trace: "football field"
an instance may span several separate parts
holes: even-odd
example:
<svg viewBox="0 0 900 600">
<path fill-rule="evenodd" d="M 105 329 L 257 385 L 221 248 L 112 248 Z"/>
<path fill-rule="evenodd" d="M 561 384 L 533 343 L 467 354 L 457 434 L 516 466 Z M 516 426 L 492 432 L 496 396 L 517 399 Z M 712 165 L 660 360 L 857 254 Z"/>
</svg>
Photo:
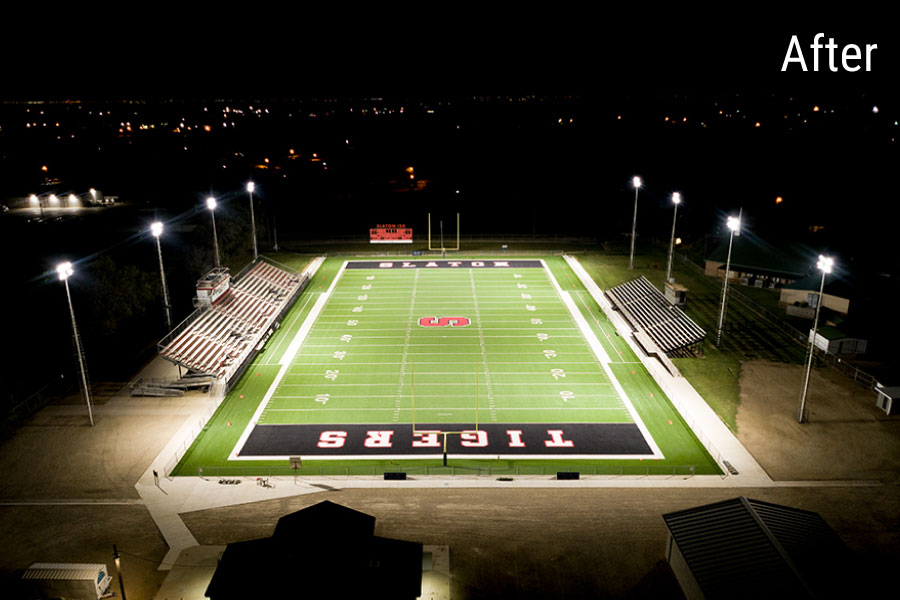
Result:
<svg viewBox="0 0 900 600">
<path fill-rule="evenodd" d="M 643 367 L 559 257 L 508 260 L 480 259 L 329 259 L 250 369 L 234 387 L 175 469 L 176 474 L 267 467 L 264 473 L 302 461 L 304 472 L 313 465 L 340 466 L 347 474 L 365 463 L 389 470 L 450 459 L 452 464 L 491 465 L 500 472 L 527 464 L 582 465 L 639 465 L 654 465 L 693 473 L 718 472 L 717 466 Z"/>
<path fill-rule="evenodd" d="M 543 261 L 421 261 L 348 261 L 339 274 L 335 287 L 294 355 L 286 358 L 284 367 L 232 455 L 237 458 L 308 456 L 347 458 L 390 456 L 404 458 L 447 453 L 482 458 L 551 456 L 573 458 L 663 458 L 608 366 L 610 360 L 589 328 L 576 322 L 577 311 L 567 307 L 566 296 Z"/>
</svg>

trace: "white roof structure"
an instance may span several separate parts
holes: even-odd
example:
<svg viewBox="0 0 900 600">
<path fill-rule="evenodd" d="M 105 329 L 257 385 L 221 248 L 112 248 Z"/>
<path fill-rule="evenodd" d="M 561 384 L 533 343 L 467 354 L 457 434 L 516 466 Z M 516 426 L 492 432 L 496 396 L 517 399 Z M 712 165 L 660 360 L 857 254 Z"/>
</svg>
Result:
<svg viewBox="0 0 900 600">
<path fill-rule="evenodd" d="M 51 579 L 66 580 L 87 580 L 96 581 L 100 572 L 106 573 L 106 565 L 101 563 L 34 563 L 22 574 L 22 579 L 33 580 L 47 580 Z"/>
</svg>

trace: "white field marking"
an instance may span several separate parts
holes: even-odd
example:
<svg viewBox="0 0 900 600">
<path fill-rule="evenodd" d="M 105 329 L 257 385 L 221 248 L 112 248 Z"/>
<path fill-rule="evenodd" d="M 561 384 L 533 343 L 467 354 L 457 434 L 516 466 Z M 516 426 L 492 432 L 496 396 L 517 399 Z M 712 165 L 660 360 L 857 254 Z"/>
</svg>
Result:
<svg viewBox="0 0 900 600">
<path fill-rule="evenodd" d="M 447 454 L 449 460 L 469 459 L 474 460 L 579 460 L 634 460 L 655 458 L 651 455 L 618 455 L 556 454 L 550 455 L 546 454 L 508 455 L 502 453 L 489 455 L 477 454 Z M 420 460 L 431 458 L 441 458 L 443 454 L 439 451 L 433 454 L 396 455 L 390 454 L 354 455 L 317 455 L 310 458 L 317 460 Z M 260 455 L 258 456 L 242 456 L 229 459 L 234 461 L 249 460 L 265 460 L 269 461 L 278 460 L 288 461 L 291 457 L 287 455 Z M 376 422 L 371 425 L 378 425 Z"/>
<path fill-rule="evenodd" d="M 403 347 L 401 358 L 401 365 L 397 387 L 397 395 L 394 405 L 393 422 L 399 421 L 399 415 L 401 407 L 402 391 L 405 384 L 405 377 L 407 365 L 407 360 L 415 315 L 416 294 L 419 276 L 419 271 L 416 271 L 414 278 L 409 308 Z"/>
<path fill-rule="evenodd" d="M 314 294 L 315 293 L 310 292 L 307 296 L 303 304 L 293 317 L 290 323 L 287 327 L 287 329 L 290 329 L 303 312 L 304 309 Z M 278 351 L 284 343 L 288 336 L 282 336 L 279 340 L 274 349 L 270 354 L 270 355 L 274 354 L 277 355 Z"/>
<path fill-rule="evenodd" d="M 229 455 L 228 460 L 233 460 L 240 452 L 257 422 L 261 417 L 281 380 L 288 371 L 306 336 L 312 327 L 318 315 L 322 311 L 332 292 L 338 283 L 346 267 L 348 261 L 344 261 L 341 268 L 335 276 L 329 288 L 319 296 L 291 343 L 279 362 L 281 367 L 260 402 L 256 410 Z"/>
<path fill-rule="evenodd" d="M 610 381 L 619 394 L 624 405 L 638 427 L 653 453 L 653 458 L 665 458 L 628 396 L 609 367 L 611 360 L 609 356 L 605 351 L 588 323 L 575 304 L 568 292 L 562 290 L 543 258 L 541 261 L 548 277 L 556 288 L 565 305 L 593 351 L 599 360 Z"/>
<path fill-rule="evenodd" d="M 422 395 L 416 394 L 417 401 L 420 398 L 442 399 L 449 398 L 471 398 L 472 394 L 424 394 Z M 346 400 L 355 399 L 359 399 L 363 400 L 377 398 L 395 398 L 396 394 L 377 394 L 355 395 L 342 395 L 341 398 Z M 505 394 L 503 398 L 544 398 L 553 397 L 553 395 L 543 394 Z M 291 399 L 307 399 L 311 396 L 321 395 L 319 394 L 305 394 L 301 395 L 278 395 L 274 400 Z M 581 394 L 581 397 L 612 398 L 621 403 L 621 398 L 616 394 Z M 378 409 L 389 411 L 393 408 L 385 406 Z M 411 398 L 411 395 L 404 395 L 403 398 Z M 411 410 L 411 408 L 402 408 L 399 410 Z M 548 407 L 538 407 L 544 410 L 548 409 Z M 469 405 L 468 410 L 474 408 Z M 271 407 L 266 410 L 274 410 Z M 623 408 L 623 404 L 619 408 Z"/>
<path fill-rule="evenodd" d="M 267 409 L 267 412 L 314 412 L 318 413 L 335 411 L 358 412 L 389 411 L 393 409 L 384 407 L 380 408 L 374 407 L 354 407 L 332 408 L 326 406 L 321 408 L 273 408 Z M 546 407 L 502 407 L 498 410 L 505 411 L 531 411 L 562 410 L 593 411 L 622 411 L 622 406 L 598 407 L 581 407 L 573 404 L 565 407 L 553 407 L 551 410 Z M 472 406 L 464 407 L 454 407 L 440 406 L 438 407 L 417 407 L 415 411 L 462 411 L 467 413 L 472 410 Z M 411 408 L 405 408 L 398 409 L 402 412 L 411 412 Z"/>
<path fill-rule="evenodd" d="M 385 386 L 396 386 L 396 383 L 343 383 L 339 384 L 335 383 L 330 383 L 327 387 L 356 386 L 374 387 Z M 417 383 L 417 386 L 439 386 L 443 387 L 450 386 L 470 386 L 474 385 L 474 381 L 468 382 L 449 382 Z M 494 386 L 520 386 L 525 385 L 528 387 L 549 385 L 558 387 L 560 385 L 555 382 L 536 382 L 532 383 L 495 383 Z M 284 383 L 279 387 L 319 386 L 322 384 L 318 381 L 307 383 Z M 565 385 L 573 386 L 584 385 L 594 386 L 601 385 L 611 385 L 610 383 L 604 382 L 595 383 L 593 382 L 570 382 Z M 337 378 L 338 371 L 332 371 L 330 375 L 326 375 L 325 378 Z M 482 380 L 478 385 L 485 385 Z M 347 375 L 342 375 L 343 379 Z"/>
<path fill-rule="evenodd" d="M 415 374 L 424 376 L 433 375 L 454 375 L 452 376 L 466 375 L 470 376 L 474 373 L 470 371 L 463 372 L 439 371 L 424 372 L 418 371 Z M 345 372 L 344 377 L 363 376 L 369 377 L 372 376 L 393 376 L 393 373 L 377 372 Z M 544 373 L 539 373 L 534 371 L 522 372 L 498 372 L 494 371 L 494 375 L 531 375 L 544 377 Z M 566 371 L 564 376 L 579 375 L 600 375 L 599 373 L 593 372 Z M 305 373 L 299 372 L 289 372 L 286 377 L 314 376 L 314 372 Z"/>
<path fill-rule="evenodd" d="M 596 323 L 598 327 L 604 335 L 608 340 L 613 349 L 618 352 L 616 345 L 612 337 L 608 334 L 598 320 Z M 588 309 L 589 314 L 593 314 L 589 306 L 585 302 L 580 292 L 577 295 L 582 304 Z M 620 354 L 617 354 L 618 358 L 618 362 L 625 362 L 622 358 Z"/>
</svg>

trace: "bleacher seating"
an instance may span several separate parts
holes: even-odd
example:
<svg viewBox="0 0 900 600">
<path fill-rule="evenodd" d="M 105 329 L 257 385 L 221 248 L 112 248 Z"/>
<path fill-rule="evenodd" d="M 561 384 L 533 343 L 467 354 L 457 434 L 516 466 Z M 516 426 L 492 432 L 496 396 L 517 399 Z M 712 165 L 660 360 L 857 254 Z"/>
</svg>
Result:
<svg viewBox="0 0 900 600">
<path fill-rule="evenodd" d="M 231 287 L 210 306 L 199 311 L 185 328 L 161 346 L 160 355 L 190 370 L 226 379 L 243 360 L 301 285 L 301 277 L 260 260 L 238 280 L 231 280 Z"/>
<path fill-rule="evenodd" d="M 636 330 L 645 332 L 667 356 L 695 345 L 702 341 L 706 333 L 679 308 L 669 303 L 663 294 L 656 289 L 644 276 L 610 289 L 606 292 L 615 308 L 619 310 Z"/>
</svg>

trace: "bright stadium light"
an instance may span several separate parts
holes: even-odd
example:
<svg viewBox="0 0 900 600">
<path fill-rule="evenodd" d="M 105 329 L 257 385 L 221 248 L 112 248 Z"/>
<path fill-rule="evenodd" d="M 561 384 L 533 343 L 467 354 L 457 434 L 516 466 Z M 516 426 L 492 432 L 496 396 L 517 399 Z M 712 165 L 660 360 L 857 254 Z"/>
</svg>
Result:
<svg viewBox="0 0 900 600">
<path fill-rule="evenodd" d="M 87 379 L 84 356 L 78 331 L 70 292 L 68 283 L 68 279 L 74 272 L 73 266 L 71 262 L 66 261 L 58 265 L 56 269 L 59 279 L 64 282 L 70 313 L 73 331 L 76 347 L 76 352 L 80 368 L 82 383 L 82 387 L 86 403 L 90 425 L 94 425 L 92 413 L 90 390 Z"/>
<path fill-rule="evenodd" d="M 161 277 L 164 307 L 166 316 L 167 332 L 172 330 L 171 309 L 168 295 L 162 255 L 160 237 L 163 232 L 164 227 L 162 222 L 157 221 L 151 224 L 150 228 L 152 235 L 156 238 Z"/>
<path fill-rule="evenodd" d="M 826 275 L 832 272 L 834 264 L 833 258 L 827 257 L 820 255 L 817 263 L 817 267 L 822 273 L 819 293 L 817 299 L 813 327 L 810 333 L 810 343 L 808 349 L 808 353 L 801 393 L 800 405 L 798 413 L 798 423 L 804 423 L 808 421 L 808 416 L 806 408 L 811 365 L 815 351 L 815 342 L 817 331 L 819 317 L 824 298 L 824 287 Z"/>
<path fill-rule="evenodd" d="M 215 216 L 215 209 L 217 205 L 215 198 L 210 196 L 206 201 L 207 208 L 210 210 L 212 221 L 214 243 L 215 261 L 215 266 L 220 268 L 220 260 L 219 249 L 217 239 Z"/>
<path fill-rule="evenodd" d="M 717 328 L 716 346 L 720 348 L 722 339 L 726 304 L 728 285 L 728 280 L 730 269 L 730 263 L 732 251 L 734 235 L 740 230 L 740 218 L 730 216 L 727 220 L 727 226 L 730 231 L 729 245 L 726 263 L 721 301 L 720 311 Z"/>
<path fill-rule="evenodd" d="M 215 210 L 217 206 L 217 202 L 215 198 L 213 197 L 208 197 L 206 201 L 206 205 L 209 210 L 213 211 Z"/>
<path fill-rule="evenodd" d="M 248 193 L 250 204 L 251 228 L 253 247 L 253 253 L 254 261 L 258 259 L 257 237 L 255 221 L 253 197 L 253 193 L 255 190 L 255 185 L 253 181 L 249 181 L 246 186 L 246 189 Z"/>
<path fill-rule="evenodd" d="M 675 239 L 675 234 L 678 206 L 681 202 L 681 196 L 679 192 L 674 192 L 672 195 L 672 201 L 674 205 L 673 221 L 667 267 L 666 281 L 671 282 L 673 281 L 672 272 L 672 263 L 674 251 Z"/>
<path fill-rule="evenodd" d="M 635 191 L 633 225 L 631 237 L 630 257 L 629 264 L 629 269 L 634 270 L 634 253 L 635 247 L 636 227 L 638 192 L 642 184 L 641 177 L 635 176 L 632 181 Z"/>
</svg>

